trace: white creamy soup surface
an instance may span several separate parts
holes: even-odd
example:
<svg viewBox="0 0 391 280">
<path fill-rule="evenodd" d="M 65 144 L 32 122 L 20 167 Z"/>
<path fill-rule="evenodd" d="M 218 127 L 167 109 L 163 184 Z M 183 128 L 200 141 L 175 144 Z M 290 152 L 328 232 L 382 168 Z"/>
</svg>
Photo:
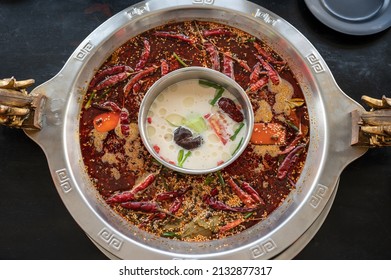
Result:
<svg viewBox="0 0 391 280">
<path fill-rule="evenodd" d="M 199 79 L 189 79 L 174 84 L 162 91 L 154 101 L 148 113 L 147 122 L 147 137 L 151 145 L 161 158 L 167 162 L 189 169 L 204 169 L 213 168 L 229 160 L 236 152 L 241 145 L 245 137 L 246 125 L 246 120 L 239 122 L 232 120 L 218 105 L 216 94 L 219 91 L 213 87 L 200 84 Z M 181 127 L 192 131 L 192 139 L 201 136 L 202 142 L 200 146 L 192 149 L 186 149 L 177 144 L 174 140 L 174 132 Z M 228 90 L 224 89 L 221 97 L 228 98 L 235 102 L 239 110 L 243 113 L 235 97 Z M 216 101 L 214 105 L 210 105 L 212 100 Z"/>
</svg>

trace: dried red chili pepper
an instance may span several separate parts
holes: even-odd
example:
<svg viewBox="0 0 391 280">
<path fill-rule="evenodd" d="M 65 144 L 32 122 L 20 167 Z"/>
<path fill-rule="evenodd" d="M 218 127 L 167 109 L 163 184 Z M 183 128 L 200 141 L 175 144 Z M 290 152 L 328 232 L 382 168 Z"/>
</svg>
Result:
<svg viewBox="0 0 391 280">
<path fill-rule="evenodd" d="M 260 56 L 257 56 L 257 57 L 261 63 L 263 67 L 267 72 L 267 74 L 270 79 L 274 85 L 278 85 L 280 81 L 278 72 L 267 62 Z"/>
<path fill-rule="evenodd" d="M 231 53 L 226 54 L 225 52 L 223 55 L 223 73 L 227 76 L 234 80 L 235 78 L 234 72 L 234 68 L 233 61 Z"/>
<path fill-rule="evenodd" d="M 255 83 L 259 80 L 260 72 L 261 74 L 261 69 L 260 62 L 257 62 L 254 66 L 252 71 L 250 75 L 250 83 L 254 84 Z"/>
<path fill-rule="evenodd" d="M 125 85 L 123 90 L 124 92 L 124 96 L 127 97 L 130 92 L 135 84 L 141 79 L 147 76 L 152 74 L 157 68 L 156 66 L 152 66 L 140 72 L 130 79 L 126 85 Z"/>
<path fill-rule="evenodd" d="M 190 187 L 186 187 L 188 188 L 182 188 L 176 191 L 173 191 L 161 193 L 158 194 L 155 199 L 158 201 L 170 200 L 168 199 L 170 199 L 179 197 L 183 195 L 189 190 L 192 188 Z"/>
<path fill-rule="evenodd" d="M 171 214 L 175 214 L 180 208 L 182 205 L 184 199 L 183 196 L 179 196 L 178 198 L 177 196 L 171 205 L 169 209 L 169 211 Z"/>
<path fill-rule="evenodd" d="M 273 56 L 264 49 L 263 48 L 263 47 L 256 42 L 253 43 L 253 44 L 259 54 L 266 60 L 270 63 L 277 65 L 284 65 L 287 64 L 283 61 L 276 60 Z"/>
<path fill-rule="evenodd" d="M 251 187 L 251 185 L 246 182 L 243 182 L 241 186 L 244 191 L 249 194 L 254 201 L 263 205 L 265 205 L 265 204 L 264 200 L 260 197 L 258 193 L 255 189 Z"/>
<path fill-rule="evenodd" d="M 247 62 L 238 58 L 233 54 L 230 52 L 226 52 L 223 54 L 229 57 L 235 61 L 239 63 L 240 66 L 246 70 L 246 71 L 251 72 L 251 69 L 247 63 Z"/>
<path fill-rule="evenodd" d="M 131 190 L 136 194 L 144 190 L 153 183 L 156 177 L 155 174 L 149 174 L 144 180 Z"/>
<path fill-rule="evenodd" d="M 177 39 L 188 43 L 193 44 L 195 43 L 195 40 L 183 34 L 179 33 L 170 32 L 166 31 L 156 31 L 152 34 L 159 37 L 165 37 Z"/>
<path fill-rule="evenodd" d="M 135 68 L 135 71 L 138 71 L 144 68 L 149 57 L 151 49 L 149 41 L 146 39 L 143 40 L 144 47 L 143 51 L 140 57 L 140 59 Z"/>
<path fill-rule="evenodd" d="M 246 71 L 251 72 L 251 68 L 249 66 L 246 61 L 242 60 L 239 60 L 239 65 L 243 67 Z"/>
<path fill-rule="evenodd" d="M 279 152 L 280 155 L 288 154 L 290 152 L 295 148 L 297 144 L 303 137 L 302 135 L 298 135 L 284 150 Z"/>
<path fill-rule="evenodd" d="M 90 89 L 94 88 L 97 83 L 101 81 L 108 76 L 114 75 L 117 74 L 124 72 L 128 72 L 129 73 L 133 72 L 133 69 L 131 67 L 124 65 L 119 65 L 111 67 L 110 67 L 103 70 L 97 73 L 91 81 L 89 87 Z"/>
<path fill-rule="evenodd" d="M 135 199 L 137 194 L 145 189 L 152 184 L 156 177 L 154 174 L 150 174 L 140 183 L 131 190 L 130 191 L 126 191 L 119 193 L 113 195 L 106 200 L 109 203 L 118 203 L 133 200 Z"/>
<path fill-rule="evenodd" d="M 123 191 L 125 192 L 118 193 L 113 195 L 106 200 L 107 203 L 117 203 L 134 200 L 135 198 L 135 194 L 131 191 Z"/>
<path fill-rule="evenodd" d="M 121 206 L 127 209 L 133 210 L 136 211 L 140 211 L 148 213 L 152 213 L 159 212 L 160 210 L 159 206 L 157 203 L 148 201 L 127 201 L 129 202 L 125 202 L 121 203 Z"/>
<path fill-rule="evenodd" d="M 209 58 L 212 65 L 212 67 L 211 67 L 213 70 L 220 71 L 220 62 L 219 53 L 215 46 L 211 43 L 209 42 L 205 42 L 204 45 L 206 50 L 209 55 Z"/>
<path fill-rule="evenodd" d="M 122 108 L 120 114 L 120 120 L 121 132 L 124 136 L 128 136 L 129 135 L 130 127 L 129 116 L 129 112 L 126 108 Z"/>
<path fill-rule="evenodd" d="M 231 36 L 232 34 L 232 32 L 228 30 L 219 28 L 218 29 L 204 30 L 203 29 L 202 33 L 204 37 L 212 36 L 227 35 Z"/>
<path fill-rule="evenodd" d="M 124 72 L 114 75 L 108 77 L 102 81 L 94 87 L 94 90 L 98 91 L 105 88 L 113 86 L 117 84 L 122 81 L 123 81 L 129 77 L 130 73 L 126 72 Z"/>
<path fill-rule="evenodd" d="M 233 207 L 229 206 L 222 202 L 215 199 L 215 197 L 211 197 L 210 195 L 205 195 L 203 200 L 204 200 L 205 203 L 213 209 L 216 210 L 236 212 L 242 213 L 251 212 L 257 209 L 256 208 L 244 207 Z"/>
<path fill-rule="evenodd" d="M 292 166 L 298 158 L 297 154 L 307 145 L 305 144 L 301 144 L 294 148 L 285 158 L 278 168 L 277 173 L 277 178 L 280 180 L 284 179 L 287 175 Z"/>
<path fill-rule="evenodd" d="M 244 119 L 243 113 L 240 111 L 235 103 L 232 99 L 225 97 L 221 97 L 218 102 L 218 105 L 221 109 L 223 111 L 233 120 L 237 122 L 242 122 Z"/>
<path fill-rule="evenodd" d="M 162 59 L 161 62 L 161 68 L 160 66 L 161 71 L 161 75 L 163 76 L 169 73 L 169 66 L 166 60 L 164 59 Z"/>
<path fill-rule="evenodd" d="M 99 109 L 104 110 L 116 112 L 120 113 L 121 109 L 115 102 L 109 101 L 105 101 L 105 102 L 98 104 L 93 104 L 93 106 Z"/>
<path fill-rule="evenodd" d="M 138 82 L 137 82 L 133 85 L 132 90 L 133 94 L 138 94 L 140 92 L 141 88 L 141 84 Z"/>
<path fill-rule="evenodd" d="M 229 178 L 227 182 L 229 184 L 233 191 L 247 207 L 253 207 L 257 204 L 256 203 L 250 195 L 244 191 L 236 184 L 232 178 Z"/>
<path fill-rule="evenodd" d="M 233 221 L 221 227 L 220 227 L 219 231 L 220 233 L 224 233 L 238 226 L 244 222 L 245 220 L 244 218 L 240 218 L 238 219 Z"/>
<path fill-rule="evenodd" d="M 256 92 L 260 89 L 267 85 L 269 78 L 266 76 L 264 76 L 255 83 L 251 84 L 250 85 L 248 89 L 245 91 L 250 92 Z"/>
</svg>

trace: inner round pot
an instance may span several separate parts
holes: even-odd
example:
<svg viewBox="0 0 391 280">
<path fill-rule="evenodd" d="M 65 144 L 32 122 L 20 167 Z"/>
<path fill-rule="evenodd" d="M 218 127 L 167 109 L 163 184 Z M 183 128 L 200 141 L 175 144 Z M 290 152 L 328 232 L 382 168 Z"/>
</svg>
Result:
<svg viewBox="0 0 391 280">
<path fill-rule="evenodd" d="M 208 68 L 200 67 L 188 67 L 176 70 L 162 77 L 153 84 L 145 95 L 141 104 L 138 119 L 139 132 L 144 145 L 157 161 L 171 169 L 180 172 L 188 174 L 204 174 L 218 171 L 224 168 L 236 160 L 245 149 L 250 139 L 254 124 L 254 119 L 252 106 L 245 91 L 236 82 L 220 72 Z M 154 101 L 161 93 L 164 90 L 171 86 L 180 82 L 193 79 L 209 81 L 219 85 L 233 95 L 244 112 L 244 137 L 242 141 L 240 141 L 238 148 L 230 158 L 222 163 L 210 168 L 193 169 L 179 166 L 173 162 L 172 163 L 162 158 L 150 142 L 147 131 L 148 120 L 148 113 Z"/>
</svg>

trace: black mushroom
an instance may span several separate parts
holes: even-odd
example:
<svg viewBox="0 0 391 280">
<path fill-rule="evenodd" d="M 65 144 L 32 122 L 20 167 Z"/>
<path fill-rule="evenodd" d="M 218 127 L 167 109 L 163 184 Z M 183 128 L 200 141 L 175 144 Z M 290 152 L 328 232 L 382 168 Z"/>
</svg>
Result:
<svg viewBox="0 0 391 280">
<path fill-rule="evenodd" d="M 176 144 L 183 148 L 187 150 L 191 150 L 197 148 L 201 146 L 203 142 L 203 138 L 199 135 L 194 137 L 192 132 L 188 129 L 184 127 L 180 126 L 174 132 L 174 140 Z"/>
</svg>

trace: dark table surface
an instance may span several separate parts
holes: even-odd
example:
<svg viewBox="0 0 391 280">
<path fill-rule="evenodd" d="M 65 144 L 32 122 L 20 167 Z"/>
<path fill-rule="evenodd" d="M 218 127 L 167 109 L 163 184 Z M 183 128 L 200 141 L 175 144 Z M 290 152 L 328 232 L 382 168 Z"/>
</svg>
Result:
<svg viewBox="0 0 391 280">
<path fill-rule="evenodd" d="M 22 131 L 0 126 L 0 259 L 105 259 L 104 255 L 93 245 L 65 208 L 53 184 L 45 156 L 40 147 L 27 137 Z M 79 43 L 100 24 L 116 13 L 139 1 L 102 1 L 72 0 L 68 1 L 34 0 L 20 0 L 8 1 L 0 0 L 0 77 L 4 78 L 13 75 L 18 79 L 35 78 L 37 86 L 57 74 Z M 320 230 L 304 250 L 297 255 L 296 259 L 391 259 L 391 148 L 371 149 L 363 156 L 349 165 L 342 173 L 337 195 L 329 215 Z M 310 12 L 303 1 L 281 0 L 275 1 L 259 0 L 254 2 L 283 17 L 308 38 L 324 58 L 342 90 L 359 103 L 361 95 L 368 94 L 378 98 L 385 94 L 391 97 L 391 29 L 375 35 L 360 37 L 348 36 L 332 30 L 319 22 Z"/>
</svg>

